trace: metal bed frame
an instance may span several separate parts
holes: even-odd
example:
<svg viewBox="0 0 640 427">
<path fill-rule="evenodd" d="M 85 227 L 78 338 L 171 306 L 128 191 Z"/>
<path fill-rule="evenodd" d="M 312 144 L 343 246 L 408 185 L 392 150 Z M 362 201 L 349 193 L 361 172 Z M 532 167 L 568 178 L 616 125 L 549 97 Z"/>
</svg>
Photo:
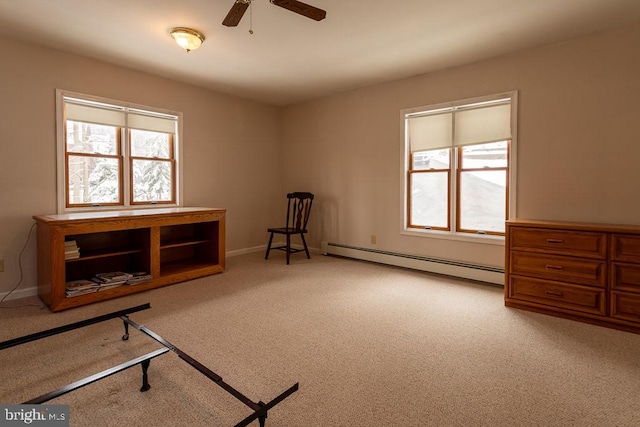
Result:
<svg viewBox="0 0 640 427">
<path fill-rule="evenodd" d="M 181 359 L 222 388 L 253 411 L 249 416 L 237 423 L 234 427 L 245 427 L 258 418 L 260 427 L 264 427 L 269 410 L 298 390 L 299 384 L 298 382 L 267 403 L 261 401 L 255 402 L 227 383 L 216 373 L 145 326 L 136 323 L 129 319 L 129 314 L 151 308 L 149 303 L 99 316 L 9 340 L 0 343 L 0 350 L 12 347 L 116 318 L 123 320 L 125 332 L 121 339 L 127 341 L 129 337 L 129 325 L 161 344 L 163 348 L 156 350 L 90 376 L 84 378 L 27 401 L 22 404 L 40 404 L 137 365 L 141 365 L 142 371 L 142 386 L 140 391 L 144 392 L 150 389 L 150 385 L 148 381 L 148 370 L 151 359 L 172 351 Z"/>
</svg>

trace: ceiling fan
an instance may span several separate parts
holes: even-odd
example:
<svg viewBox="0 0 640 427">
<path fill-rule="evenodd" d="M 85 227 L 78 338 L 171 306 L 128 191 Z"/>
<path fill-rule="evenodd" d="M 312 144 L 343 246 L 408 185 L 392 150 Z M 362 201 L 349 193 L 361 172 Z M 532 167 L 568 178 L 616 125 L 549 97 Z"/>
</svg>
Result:
<svg viewBox="0 0 640 427">
<path fill-rule="evenodd" d="M 323 20 L 326 16 L 326 11 L 296 0 L 270 0 L 271 3 L 275 5 L 317 21 Z M 235 2 L 223 21 L 223 25 L 230 27 L 234 27 L 238 25 L 248 7 L 250 6 L 252 0 L 235 0 Z"/>
</svg>

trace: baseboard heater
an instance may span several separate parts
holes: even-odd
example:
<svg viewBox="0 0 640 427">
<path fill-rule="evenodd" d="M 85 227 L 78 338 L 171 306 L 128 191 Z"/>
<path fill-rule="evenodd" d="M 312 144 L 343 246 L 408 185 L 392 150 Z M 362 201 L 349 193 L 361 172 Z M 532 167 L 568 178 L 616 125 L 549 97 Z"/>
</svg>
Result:
<svg viewBox="0 0 640 427">
<path fill-rule="evenodd" d="M 333 255 L 412 269 L 468 279 L 500 285 L 504 285 L 504 268 L 479 265 L 449 260 L 420 256 L 340 244 L 328 242 L 322 242 L 322 253 L 326 255 Z"/>
</svg>

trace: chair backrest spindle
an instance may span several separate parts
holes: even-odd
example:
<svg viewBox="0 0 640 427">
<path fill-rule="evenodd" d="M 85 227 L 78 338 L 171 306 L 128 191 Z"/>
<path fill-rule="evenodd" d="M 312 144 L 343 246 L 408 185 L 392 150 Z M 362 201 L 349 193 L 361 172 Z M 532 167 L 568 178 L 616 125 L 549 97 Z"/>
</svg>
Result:
<svg viewBox="0 0 640 427">
<path fill-rule="evenodd" d="M 314 196 L 312 193 L 304 192 L 296 192 L 287 194 L 288 201 L 287 222 L 287 227 L 296 230 L 306 230 L 307 225 Z"/>
</svg>

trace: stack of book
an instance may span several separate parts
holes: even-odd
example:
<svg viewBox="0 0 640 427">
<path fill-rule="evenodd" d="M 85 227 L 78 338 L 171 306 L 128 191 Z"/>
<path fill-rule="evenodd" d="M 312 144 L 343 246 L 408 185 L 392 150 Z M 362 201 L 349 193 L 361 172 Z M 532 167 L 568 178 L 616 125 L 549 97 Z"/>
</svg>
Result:
<svg viewBox="0 0 640 427">
<path fill-rule="evenodd" d="M 116 272 L 100 273 L 96 274 L 92 279 L 99 287 L 99 290 L 107 289 L 123 285 L 132 277 L 131 274 L 123 272 L 117 271 Z"/>
<path fill-rule="evenodd" d="M 67 260 L 72 259 L 76 259 L 80 257 L 80 251 L 75 240 L 68 240 L 70 241 L 65 241 L 65 259 Z"/>
<path fill-rule="evenodd" d="M 66 296 L 71 297 L 90 293 L 108 289 L 124 285 L 134 285 L 149 282 L 154 278 L 148 272 L 141 272 L 129 273 L 118 271 L 105 273 L 98 273 L 90 280 L 83 279 L 71 281 L 66 283 Z"/>
<path fill-rule="evenodd" d="M 81 279 L 72 281 L 66 283 L 65 292 L 67 297 L 71 297 L 90 293 L 98 291 L 100 285 L 90 280 Z"/>
<path fill-rule="evenodd" d="M 152 275 L 146 272 L 133 272 L 135 273 L 131 273 L 131 277 L 127 280 L 126 284 L 129 285 L 135 285 L 148 282 L 152 280 Z"/>
</svg>

